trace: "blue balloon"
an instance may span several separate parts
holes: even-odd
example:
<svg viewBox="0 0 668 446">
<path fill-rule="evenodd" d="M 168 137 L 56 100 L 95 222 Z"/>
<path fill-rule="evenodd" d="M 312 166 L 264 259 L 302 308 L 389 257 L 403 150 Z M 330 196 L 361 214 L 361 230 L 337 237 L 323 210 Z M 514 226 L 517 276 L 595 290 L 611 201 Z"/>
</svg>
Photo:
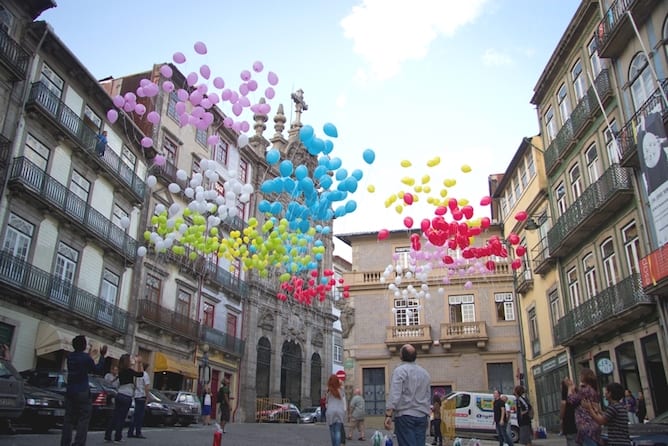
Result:
<svg viewBox="0 0 668 446">
<path fill-rule="evenodd" d="M 341 181 L 345 179 L 348 175 L 347 170 L 344 168 L 340 168 L 336 171 L 335 176 L 335 177 L 337 181 Z"/>
<path fill-rule="evenodd" d="M 300 138 L 302 142 L 308 141 L 308 140 L 312 139 L 314 134 L 314 130 L 312 126 L 308 125 L 305 125 L 300 129 L 299 134 Z"/>
<path fill-rule="evenodd" d="M 351 172 L 351 176 L 355 178 L 358 182 L 359 181 L 363 178 L 363 173 L 360 169 L 356 169 Z"/>
<path fill-rule="evenodd" d="M 308 175 L 308 169 L 304 164 L 300 164 L 295 170 L 295 176 L 298 180 L 302 180 L 303 179 Z"/>
<path fill-rule="evenodd" d="M 321 156 L 323 157 L 318 158 L 318 164 L 319 166 L 323 166 L 327 169 L 330 161 L 329 157 L 325 156 Z"/>
<path fill-rule="evenodd" d="M 322 228 L 322 234 L 325 235 L 330 234 L 331 232 L 331 227 L 327 226 L 326 226 Z"/>
<path fill-rule="evenodd" d="M 329 160 L 328 166 L 330 170 L 336 170 L 340 168 L 342 164 L 341 158 L 335 157 L 330 159 Z"/>
<path fill-rule="evenodd" d="M 279 167 L 279 171 L 280 173 L 283 177 L 287 177 L 291 175 L 293 171 L 293 163 L 289 160 L 284 160 L 280 163 Z"/>
<path fill-rule="evenodd" d="M 323 130 L 326 135 L 330 137 L 334 137 L 334 138 L 338 137 L 338 133 L 337 129 L 335 125 L 331 123 L 327 123 L 323 125 Z"/>
<path fill-rule="evenodd" d="M 327 173 L 327 168 L 323 165 L 319 165 L 319 166 L 315 168 L 312 178 L 319 178 Z"/>
<path fill-rule="evenodd" d="M 288 177 L 285 177 L 281 178 L 277 178 L 281 185 L 281 190 L 288 193 L 293 193 L 297 192 L 296 183 L 292 178 Z"/>
<path fill-rule="evenodd" d="M 265 158 L 267 162 L 271 165 L 277 164 L 280 159 L 280 152 L 277 148 L 272 148 L 266 152 Z"/>
<path fill-rule="evenodd" d="M 262 199 L 258 204 L 258 210 L 263 213 L 270 212 L 271 208 L 269 201 Z"/>
<path fill-rule="evenodd" d="M 279 215 L 282 212 L 283 208 L 281 203 L 277 201 L 271 204 L 271 213 L 275 215 Z"/>
<path fill-rule="evenodd" d="M 334 212 L 334 217 L 337 218 L 343 217 L 346 213 L 345 206 L 340 206 L 336 208 Z"/>
<path fill-rule="evenodd" d="M 328 175 L 324 175 L 319 178 L 319 180 L 320 186 L 324 189 L 328 189 L 332 186 L 333 182 L 332 178 Z"/>
<path fill-rule="evenodd" d="M 354 177 L 350 176 L 344 181 L 346 184 L 346 190 L 351 193 L 353 193 L 357 190 L 358 184 L 357 179 Z"/>
<path fill-rule="evenodd" d="M 327 154 L 331 153 L 334 147 L 334 146 L 333 142 L 329 140 L 325 140 L 324 143 L 324 148 L 322 149 L 322 153 Z"/>
<path fill-rule="evenodd" d="M 351 213 L 355 211 L 357 207 L 357 204 L 355 200 L 349 200 L 345 205 L 346 214 L 347 213 Z"/>
<path fill-rule="evenodd" d="M 365 149 L 363 153 L 363 158 L 366 163 L 371 164 L 374 162 L 375 158 L 375 152 L 371 149 Z"/>
</svg>

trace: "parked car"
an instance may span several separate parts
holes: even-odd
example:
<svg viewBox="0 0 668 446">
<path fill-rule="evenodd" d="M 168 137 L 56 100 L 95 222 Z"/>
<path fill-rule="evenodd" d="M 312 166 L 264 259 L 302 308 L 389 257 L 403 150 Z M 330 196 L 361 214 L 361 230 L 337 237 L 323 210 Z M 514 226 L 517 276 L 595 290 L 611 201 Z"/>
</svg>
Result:
<svg viewBox="0 0 668 446">
<path fill-rule="evenodd" d="M 94 375 L 89 375 L 89 385 L 90 389 L 92 406 L 93 406 L 90 424 L 95 427 L 106 427 L 110 422 L 114 407 L 114 399 L 117 391 L 111 386 L 101 377 Z M 36 387 L 54 392 L 64 396 L 66 392 L 67 375 L 67 371 L 39 370 L 31 369 L 20 372 L 27 383 Z"/>
<path fill-rule="evenodd" d="M 64 419 L 65 411 L 64 396 L 60 394 L 36 387 L 26 383 L 24 385 L 25 407 L 20 417 L 12 421 L 13 426 L 29 426 L 33 431 L 43 433 L 62 424 Z"/>
<path fill-rule="evenodd" d="M 187 405 L 190 409 L 190 413 L 193 417 L 193 423 L 197 422 L 201 414 L 201 403 L 197 394 L 191 392 L 181 391 L 168 391 L 166 390 L 161 392 L 169 399 L 173 402 L 181 403 Z M 179 421 L 179 424 L 184 425 L 184 422 Z"/>
<path fill-rule="evenodd" d="M 469 391 L 456 391 L 448 394 L 443 398 L 443 405 L 450 403 L 454 403 L 455 413 L 455 431 L 457 435 L 477 437 L 487 437 L 496 436 L 495 424 L 493 422 L 493 411 L 494 397 L 492 393 Z M 519 442 L 519 428 L 517 420 L 515 397 L 514 395 L 506 395 L 510 406 L 511 417 L 510 420 L 513 443 Z"/>
<path fill-rule="evenodd" d="M 24 381 L 10 362 L 0 358 L 0 419 L 15 419 L 19 417 L 23 411 L 25 406 L 24 385 Z"/>
<path fill-rule="evenodd" d="M 167 421 L 170 417 L 171 411 L 166 405 L 158 401 L 151 401 L 146 404 L 143 425 L 146 426 L 153 426 L 168 425 Z M 135 403 L 133 399 L 126 418 L 126 424 L 130 424 L 134 415 Z"/>
<path fill-rule="evenodd" d="M 629 434 L 633 444 L 636 446 L 653 445 L 668 445 L 668 411 L 667 411 L 660 414 L 651 420 L 645 423 L 633 424 L 629 424 Z"/>
<path fill-rule="evenodd" d="M 198 415 L 193 413 L 190 405 L 183 403 L 174 401 L 162 392 L 153 388 L 150 392 L 151 392 L 153 399 L 166 406 L 169 412 L 164 421 L 164 425 L 172 426 L 176 424 L 186 427 L 197 422 Z"/>
<path fill-rule="evenodd" d="M 301 423 L 301 413 L 297 406 L 291 403 L 274 403 L 267 409 L 257 412 L 256 417 L 256 422 L 276 422 Z"/>
<path fill-rule="evenodd" d="M 322 421 L 324 421 L 321 416 L 321 407 L 307 407 L 300 411 L 301 415 L 301 423 L 316 423 Z"/>
</svg>

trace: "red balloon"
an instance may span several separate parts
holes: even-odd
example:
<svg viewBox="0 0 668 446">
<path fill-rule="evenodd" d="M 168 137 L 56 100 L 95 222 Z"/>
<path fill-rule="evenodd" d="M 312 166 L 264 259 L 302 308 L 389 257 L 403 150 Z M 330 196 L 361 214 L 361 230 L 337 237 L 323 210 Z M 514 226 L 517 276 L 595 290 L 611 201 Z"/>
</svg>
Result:
<svg viewBox="0 0 668 446">
<path fill-rule="evenodd" d="M 454 220 L 459 221 L 463 218 L 464 215 L 463 214 L 459 209 L 454 209 L 453 208 L 452 213 Z"/>
<path fill-rule="evenodd" d="M 515 250 L 516 255 L 521 257 L 525 255 L 526 253 L 526 249 L 525 247 L 520 245 L 521 246 L 517 246 Z"/>
<path fill-rule="evenodd" d="M 511 268 L 514 270 L 521 268 L 522 264 L 521 260 L 519 259 L 514 259 L 511 264 Z"/>
<path fill-rule="evenodd" d="M 490 204 L 492 200 L 491 201 L 491 197 L 487 196 L 485 196 L 481 198 L 480 203 L 481 206 L 485 206 Z"/>
<path fill-rule="evenodd" d="M 481 219 L 480 226 L 483 230 L 489 228 L 490 224 L 491 226 L 491 221 L 489 217 L 482 217 Z"/>
<path fill-rule="evenodd" d="M 413 218 L 409 216 L 408 216 L 404 218 L 404 224 L 406 227 L 407 228 L 412 228 L 412 227 L 414 223 Z"/>
<path fill-rule="evenodd" d="M 490 271 L 494 271 L 496 267 L 495 261 L 489 260 L 485 263 L 486 268 Z"/>
<path fill-rule="evenodd" d="M 448 264 L 452 264 L 454 263 L 454 259 L 451 256 L 447 255 L 442 258 L 443 263 Z"/>
<path fill-rule="evenodd" d="M 520 243 L 520 238 L 517 234 L 511 233 L 509 237 L 508 236 L 508 241 L 509 241 L 511 245 L 516 245 Z"/>
<path fill-rule="evenodd" d="M 467 219 L 471 219 L 473 216 L 474 212 L 474 208 L 470 205 L 465 205 L 461 210 L 464 215 L 466 218 Z"/>
<path fill-rule="evenodd" d="M 436 215 L 443 215 L 447 212 L 447 208 L 443 206 L 438 206 L 434 211 Z"/>
<path fill-rule="evenodd" d="M 430 220 L 425 218 L 421 222 L 421 229 L 424 233 L 425 232 L 431 227 L 431 223 Z"/>
<path fill-rule="evenodd" d="M 403 198 L 405 204 L 408 205 L 412 205 L 414 200 L 414 198 L 411 193 L 404 193 Z"/>
<path fill-rule="evenodd" d="M 385 229 L 383 229 L 378 232 L 378 240 L 383 240 L 387 238 L 390 234 L 389 230 Z"/>
<path fill-rule="evenodd" d="M 520 211 L 516 213 L 515 218 L 517 220 L 521 222 L 522 221 L 526 220 L 528 216 L 526 212 L 524 211 Z"/>
<path fill-rule="evenodd" d="M 458 208 L 458 203 L 456 199 L 454 198 L 450 198 L 448 201 L 448 207 L 452 210 L 454 210 Z"/>
</svg>

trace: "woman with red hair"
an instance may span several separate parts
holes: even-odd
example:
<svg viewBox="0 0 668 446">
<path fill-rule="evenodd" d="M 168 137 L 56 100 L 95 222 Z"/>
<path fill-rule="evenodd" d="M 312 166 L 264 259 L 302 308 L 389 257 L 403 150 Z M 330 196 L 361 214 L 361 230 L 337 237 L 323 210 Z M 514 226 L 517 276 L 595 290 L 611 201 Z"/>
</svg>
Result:
<svg viewBox="0 0 668 446">
<path fill-rule="evenodd" d="M 347 405 L 341 382 L 334 373 L 329 378 L 327 384 L 327 403 L 326 420 L 329 427 L 332 446 L 341 446 L 342 442 L 342 434 L 344 422 L 346 418 L 346 409 Z"/>
</svg>

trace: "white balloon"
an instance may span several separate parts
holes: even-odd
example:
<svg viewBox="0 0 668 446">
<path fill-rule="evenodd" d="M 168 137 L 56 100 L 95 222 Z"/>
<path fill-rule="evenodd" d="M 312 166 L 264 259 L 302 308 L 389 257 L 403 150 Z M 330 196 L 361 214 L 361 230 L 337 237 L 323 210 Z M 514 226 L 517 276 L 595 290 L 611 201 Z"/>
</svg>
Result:
<svg viewBox="0 0 668 446">
<path fill-rule="evenodd" d="M 140 246 L 137 250 L 137 256 L 141 257 L 145 256 L 147 252 L 147 248 L 143 246 Z"/>
<path fill-rule="evenodd" d="M 184 190 L 184 194 L 189 198 L 193 198 L 194 196 L 194 189 L 190 187 L 186 187 Z"/>
<path fill-rule="evenodd" d="M 241 192 L 244 194 L 252 194 L 254 190 L 253 185 L 249 183 L 243 184 Z"/>
<path fill-rule="evenodd" d="M 123 216 L 120 220 L 120 225 L 123 229 L 127 229 L 128 228 L 130 224 L 130 220 L 127 216 Z"/>
<path fill-rule="evenodd" d="M 162 203 L 158 203 L 155 207 L 155 214 L 158 215 L 163 213 L 164 211 L 165 213 L 166 208 Z"/>
<path fill-rule="evenodd" d="M 186 171 L 182 169 L 178 169 L 176 173 L 176 176 L 178 180 L 184 181 L 187 179 L 187 175 Z"/>
<path fill-rule="evenodd" d="M 188 227 L 185 223 L 183 223 L 179 226 L 178 231 L 179 233 L 183 234 L 187 231 Z"/>
<path fill-rule="evenodd" d="M 174 183 L 170 183 L 168 187 L 169 192 L 170 192 L 174 194 L 178 193 L 181 191 L 181 187 L 178 184 Z"/>
<path fill-rule="evenodd" d="M 241 194 L 239 198 L 239 201 L 242 203 L 248 203 L 250 199 L 250 195 L 248 194 Z"/>
<path fill-rule="evenodd" d="M 146 183 L 149 188 L 154 188 L 157 183 L 157 179 L 155 176 L 151 175 L 147 177 Z"/>
<path fill-rule="evenodd" d="M 241 134 L 238 139 L 238 147 L 241 148 L 242 148 L 248 144 L 249 140 L 248 136 L 244 134 Z"/>
<path fill-rule="evenodd" d="M 235 207 L 229 207 L 228 209 L 228 213 L 229 217 L 233 217 L 238 216 L 238 209 Z"/>
</svg>

